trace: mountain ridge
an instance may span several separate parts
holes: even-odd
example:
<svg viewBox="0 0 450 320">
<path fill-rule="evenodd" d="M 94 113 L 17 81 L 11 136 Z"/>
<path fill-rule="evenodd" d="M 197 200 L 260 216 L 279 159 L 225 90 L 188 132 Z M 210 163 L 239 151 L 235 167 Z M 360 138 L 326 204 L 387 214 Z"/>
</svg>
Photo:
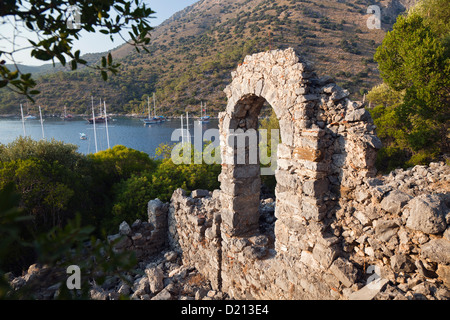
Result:
<svg viewBox="0 0 450 320">
<path fill-rule="evenodd" d="M 185 111 L 200 112 L 200 101 L 208 102 L 208 110 L 215 113 L 222 109 L 226 101 L 222 91 L 231 79 L 230 73 L 247 54 L 274 49 L 292 47 L 304 58 L 314 63 L 318 75 L 332 75 L 340 85 L 351 90 L 355 99 L 380 81 L 376 65 L 372 58 L 376 48 L 381 42 L 386 31 L 391 28 L 396 16 L 411 5 L 413 1 L 403 0 L 390 0 L 378 2 L 367 0 L 342 0 L 338 1 L 318 0 L 221 0 L 201 0 L 176 13 L 151 32 L 150 54 L 137 53 L 131 46 L 125 44 L 111 51 L 115 60 L 122 64 L 117 75 L 110 76 L 108 82 L 103 82 L 90 70 L 81 70 L 74 72 L 57 72 L 39 77 L 37 89 L 42 93 L 35 101 L 49 112 L 61 110 L 65 106 L 73 113 L 84 113 L 90 105 L 90 95 L 103 98 L 110 102 L 110 111 L 122 113 L 142 113 L 146 104 L 146 97 L 155 92 L 162 113 L 180 114 Z M 382 9 L 382 30 L 369 30 L 366 25 L 367 17 L 367 6 L 378 3 Z M 20 98 L 1 93 L 0 102 L 0 112 L 4 113 L 5 106 L 12 110 L 16 109 Z"/>
</svg>

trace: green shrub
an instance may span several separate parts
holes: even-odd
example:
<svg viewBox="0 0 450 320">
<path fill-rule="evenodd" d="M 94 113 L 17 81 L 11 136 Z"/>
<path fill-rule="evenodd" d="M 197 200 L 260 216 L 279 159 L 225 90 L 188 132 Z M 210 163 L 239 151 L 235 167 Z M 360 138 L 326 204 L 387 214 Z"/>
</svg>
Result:
<svg viewBox="0 0 450 320">
<path fill-rule="evenodd" d="M 217 164 L 213 165 L 201 164 L 174 164 L 169 157 L 171 149 L 168 145 L 161 145 L 158 152 L 163 154 L 163 159 L 155 170 L 148 170 L 139 174 L 135 174 L 130 177 L 114 185 L 114 204 L 112 208 L 113 219 L 106 222 L 105 226 L 110 227 L 115 227 L 123 221 L 130 223 L 134 222 L 136 219 L 147 220 L 147 202 L 158 197 L 163 202 L 169 201 L 173 193 L 178 188 L 184 188 L 188 193 L 196 189 L 202 189 L 213 190 L 219 188 L 218 175 L 220 174 L 221 166 Z"/>
</svg>

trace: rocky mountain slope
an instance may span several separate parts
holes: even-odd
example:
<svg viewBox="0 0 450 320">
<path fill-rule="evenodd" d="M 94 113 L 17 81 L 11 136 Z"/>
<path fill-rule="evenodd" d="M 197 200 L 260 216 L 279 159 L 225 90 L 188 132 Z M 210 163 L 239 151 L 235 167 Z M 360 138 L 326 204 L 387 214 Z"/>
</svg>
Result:
<svg viewBox="0 0 450 320">
<path fill-rule="evenodd" d="M 385 33 L 395 23 L 395 17 L 411 5 L 413 0 L 386 0 L 378 2 L 370 0 L 221 0 L 201 0 L 171 17 L 153 31 L 150 54 L 136 52 L 129 45 L 122 45 L 111 53 L 122 65 L 118 74 L 109 78 L 108 82 L 103 82 L 99 76 L 86 69 L 75 72 L 58 71 L 38 78 L 38 89 L 42 92 L 36 100 L 36 106 L 41 104 L 46 112 L 60 112 L 65 105 L 70 112 L 83 113 L 90 107 L 90 95 L 108 100 L 112 111 L 127 113 L 141 113 L 145 108 L 147 95 L 156 92 L 158 105 L 163 113 L 178 114 L 185 111 L 200 113 L 200 101 L 206 102 L 208 110 L 213 114 L 222 109 L 225 102 L 224 88 L 231 79 L 230 72 L 235 69 L 247 54 L 271 49 L 292 47 L 306 59 L 314 63 L 318 74 L 333 76 L 339 84 L 351 91 L 354 98 L 360 98 L 363 92 L 380 81 L 376 63 L 372 59 L 377 46 L 381 43 Z M 0 113 L 15 113 L 17 106 L 23 98 L 4 90 L 0 94 Z M 377 4 L 381 6 L 382 30 L 367 28 L 367 6 Z"/>
</svg>

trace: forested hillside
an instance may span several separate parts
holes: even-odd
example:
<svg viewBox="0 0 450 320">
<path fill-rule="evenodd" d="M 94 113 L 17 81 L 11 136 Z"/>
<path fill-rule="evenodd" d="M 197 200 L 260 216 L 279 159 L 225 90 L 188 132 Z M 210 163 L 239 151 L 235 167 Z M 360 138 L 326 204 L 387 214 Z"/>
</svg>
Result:
<svg viewBox="0 0 450 320">
<path fill-rule="evenodd" d="M 149 53 L 135 51 L 129 46 L 123 45 L 112 52 L 114 59 L 122 64 L 118 73 L 104 82 L 98 74 L 86 68 L 73 72 L 60 70 L 37 77 L 37 88 L 42 93 L 36 98 L 35 109 L 41 104 L 45 113 L 60 113 L 65 106 L 72 113 L 84 113 L 91 104 L 91 96 L 106 99 L 110 112 L 125 113 L 143 113 L 148 96 L 155 92 L 162 113 L 178 114 L 185 111 L 200 112 L 200 101 L 206 102 L 208 111 L 216 113 L 223 108 L 225 101 L 223 90 L 231 78 L 230 72 L 249 54 L 270 49 L 292 47 L 306 59 L 314 63 L 318 73 L 335 77 L 340 85 L 350 90 L 355 98 L 361 98 L 362 94 L 381 81 L 373 58 L 376 48 L 380 45 L 386 31 L 391 28 L 397 15 L 408 6 L 408 1 L 393 0 L 377 2 L 370 0 L 331 1 L 327 0 L 201 0 L 173 16 L 153 31 Z M 18 105 L 26 99 L 6 90 L 2 90 L 0 96 L 0 114 L 18 114 Z M 367 28 L 367 7 L 375 3 L 382 6 L 382 30 Z"/>
</svg>

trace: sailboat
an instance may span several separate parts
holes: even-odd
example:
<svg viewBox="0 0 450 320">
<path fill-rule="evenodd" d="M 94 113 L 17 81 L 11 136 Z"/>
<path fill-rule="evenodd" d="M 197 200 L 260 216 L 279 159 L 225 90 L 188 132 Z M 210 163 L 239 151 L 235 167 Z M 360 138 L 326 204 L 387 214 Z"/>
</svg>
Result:
<svg viewBox="0 0 450 320">
<path fill-rule="evenodd" d="M 143 120 L 145 124 L 152 124 L 161 123 L 165 121 L 165 117 L 156 115 L 156 106 L 155 95 L 153 92 L 154 115 L 153 118 L 151 117 L 150 106 L 149 97 L 148 100 L 148 119 L 145 119 Z"/>
<path fill-rule="evenodd" d="M 203 104 L 201 101 L 201 114 L 200 121 L 203 123 L 208 123 L 210 120 L 210 116 L 206 115 L 206 104 L 205 102 L 205 107 L 204 109 Z M 203 115 L 203 112 L 205 112 L 205 115 Z"/>
<path fill-rule="evenodd" d="M 107 121 L 106 117 L 107 117 L 105 113 L 105 116 L 102 116 L 102 104 L 100 99 L 100 103 L 99 114 L 101 114 L 97 117 L 95 117 L 95 123 L 104 123 Z M 93 124 L 94 122 L 94 118 L 91 118 L 87 121 L 91 124 Z"/>
<path fill-rule="evenodd" d="M 69 121 L 73 120 L 73 116 L 71 114 L 67 114 L 66 105 L 64 108 L 64 116 L 62 117 L 64 121 Z"/>
<path fill-rule="evenodd" d="M 145 125 L 149 124 L 153 124 L 157 123 L 157 120 L 156 119 L 151 117 L 150 103 L 150 99 L 148 96 L 148 117 L 147 119 L 143 119 L 143 121 Z"/>
<path fill-rule="evenodd" d="M 25 116 L 24 117 L 25 120 L 35 120 L 38 118 L 35 116 L 30 114 L 29 109 L 28 102 L 27 105 L 27 115 Z"/>
<path fill-rule="evenodd" d="M 161 123 L 165 121 L 165 117 L 163 116 L 157 116 L 156 113 L 156 106 L 155 93 L 153 93 L 154 109 L 154 119 L 155 119 L 157 123 Z"/>
</svg>

